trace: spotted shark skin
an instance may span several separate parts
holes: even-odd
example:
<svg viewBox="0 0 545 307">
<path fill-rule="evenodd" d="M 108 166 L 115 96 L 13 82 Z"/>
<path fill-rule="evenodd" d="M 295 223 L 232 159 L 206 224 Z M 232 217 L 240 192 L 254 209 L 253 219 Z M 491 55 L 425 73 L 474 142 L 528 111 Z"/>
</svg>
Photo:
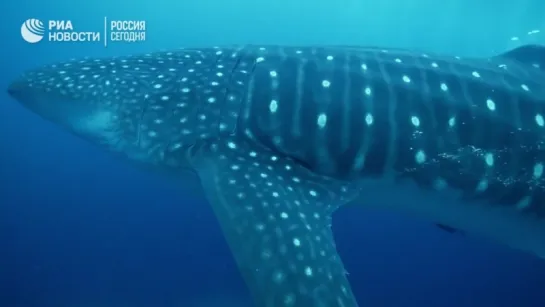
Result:
<svg viewBox="0 0 545 307">
<path fill-rule="evenodd" d="M 379 206 L 424 216 L 441 224 L 477 233 L 545 258 L 545 211 L 543 177 L 545 158 L 543 139 L 545 122 L 545 49 L 540 46 L 525 46 L 491 58 L 470 59 L 402 50 L 344 46 L 297 47 L 276 46 L 234 46 L 186 49 L 123 57 L 75 60 L 43 67 L 25 73 L 10 85 L 7 92 L 27 108 L 73 133 L 143 166 L 173 174 L 189 169 L 198 174 L 207 198 L 214 210 L 237 263 L 257 306 L 333 306 L 346 307 L 357 306 L 331 232 L 331 215 L 342 205 L 353 202 L 364 205 L 380 202 Z M 398 203 L 402 193 L 418 193 L 428 197 L 428 202 L 413 204 Z M 384 186 L 389 193 L 377 193 Z M 388 196 L 396 193 L 397 201 Z"/>
</svg>

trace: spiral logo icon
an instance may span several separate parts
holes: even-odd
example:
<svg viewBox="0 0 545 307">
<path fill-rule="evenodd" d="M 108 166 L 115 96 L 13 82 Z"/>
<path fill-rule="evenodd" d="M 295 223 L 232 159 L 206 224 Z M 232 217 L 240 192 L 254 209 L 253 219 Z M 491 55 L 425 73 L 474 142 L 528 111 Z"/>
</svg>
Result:
<svg viewBox="0 0 545 307">
<path fill-rule="evenodd" d="M 44 35 L 45 31 L 43 24 L 40 20 L 36 19 L 28 19 L 22 24 L 21 29 L 21 34 L 23 39 L 29 43 L 36 43 L 42 40 Z"/>
</svg>

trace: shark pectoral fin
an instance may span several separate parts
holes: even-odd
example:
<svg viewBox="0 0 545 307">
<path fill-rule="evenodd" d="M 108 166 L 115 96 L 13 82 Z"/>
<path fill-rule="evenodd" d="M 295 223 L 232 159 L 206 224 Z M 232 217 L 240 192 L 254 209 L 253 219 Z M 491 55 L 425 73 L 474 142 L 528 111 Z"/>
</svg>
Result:
<svg viewBox="0 0 545 307">
<path fill-rule="evenodd" d="M 242 273 L 257 306 L 262 307 L 294 306 L 299 307 L 353 307 L 357 304 L 349 285 L 342 262 L 337 252 L 330 226 L 331 214 L 338 205 L 348 201 L 352 191 L 339 183 L 318 177 L 291 159 L 276 155 L 265 149 L 258 149 L 243 142 L 226 141 L 212 145 L 199 154 L 199 160 L 196 168 L 206 195 L 214 210 L 239 268 Z"/>
</svg>

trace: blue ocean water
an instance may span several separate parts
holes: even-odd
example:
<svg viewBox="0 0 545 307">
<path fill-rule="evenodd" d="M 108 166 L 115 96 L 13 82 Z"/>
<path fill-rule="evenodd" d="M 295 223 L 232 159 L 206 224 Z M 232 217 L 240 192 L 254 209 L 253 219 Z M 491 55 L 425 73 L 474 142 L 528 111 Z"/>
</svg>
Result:
<svg viewBox="0 0 545 307">
<path fill-rule="evenodd" d="M 0 103 L 0 307 L 163 307 L 251 306 L 248 293 L 213 214 L 195 182 L 187 178 L 167 178 L 140 170 L 63 131 L 24 109 L 1 91 Z M 504 51 L 527 42 L 545 42 L 536 29 L 545 29 L 545 2 L 538 0 L 515 1 L 425 0 L 254 1 L 244 0 L 75 2 L 74 1 L 23 1 L 0 4 L 2 41 L 0 87 L 5 89 L 10 81 L 26 69 L 69 58 L 130 54 L 178 47 L 232 44 L 324 44 L 369 45 L 418 49 L 460 55 L 485 56 Z M 371 211 L 362 206 L 341 209 L 335 216 L 333 226 L 338 248 L 344 262 L 356 297 L 363 306 L 444 306 L 545 307 L 545 262 L 532 256 L 478 238 L 442 231 L 429 222 L 381 211 Z M 145 42 L 112 42 L 106 47 L 100 42 L 40 42 L 32 45 L 22 39 L 20 29 L 25 20 L 32 18 L 43 20 L 70 20 L 76 31 L 103 31 L 105 17 L 109 20 L 143 20 L 146 24 Z"/>
</svg>

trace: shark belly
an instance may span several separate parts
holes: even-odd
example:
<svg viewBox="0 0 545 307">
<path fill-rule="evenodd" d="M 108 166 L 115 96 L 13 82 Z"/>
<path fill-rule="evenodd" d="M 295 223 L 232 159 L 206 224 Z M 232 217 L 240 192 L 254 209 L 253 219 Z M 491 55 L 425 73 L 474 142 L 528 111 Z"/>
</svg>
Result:
<svg viewBox="0 0 545 307">
<path fill-rule="evenodd" d="M 479 201 L 464 200 L 462 193 L 458 190 L 447 188 L 440 191 L 436 190 L 425 190 L 411 182 L 397 182 L 387 179 L 380 180 L 369 180 L 360 184 L 365 193 L 356 198 L 355 203 L 382 210 L 388 210 L 405 213 L 409 216 L 446 225 L 461 230 L 465 233 L 536 255 L 545 259 L 545 223 L 543 219 L 535 215 L 525 213 L 513 206 L 507 206 Z M 404 199 L 408 201 L 399 201 Z"/>
</svg>

